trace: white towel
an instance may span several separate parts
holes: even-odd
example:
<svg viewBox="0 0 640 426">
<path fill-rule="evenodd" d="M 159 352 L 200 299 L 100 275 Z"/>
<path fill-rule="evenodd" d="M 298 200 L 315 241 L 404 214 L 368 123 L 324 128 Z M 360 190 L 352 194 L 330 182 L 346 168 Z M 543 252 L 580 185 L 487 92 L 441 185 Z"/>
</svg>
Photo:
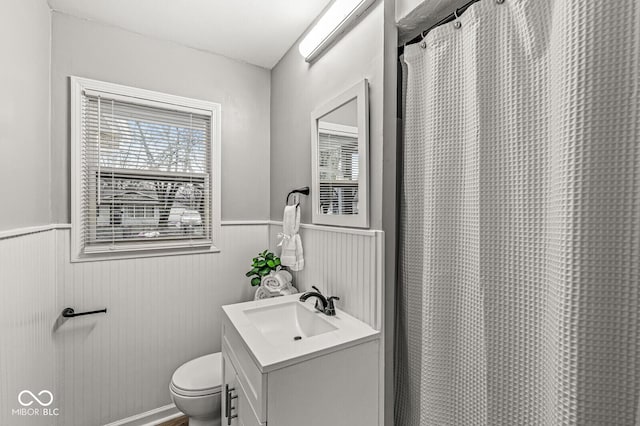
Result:
<svg viewBox="0 0 640 426">
<path fill-rule="evenodd" d="M 268 298 L 272 297 L 270 293 L 264 287 L 260 286 L 256 291 L 255 295 L 254 296 L 254 300 L 259 300 Z"/>
<path fill-rule="evenodd" d="M 285 287 L 291 283 L 293 279 L 293 277 L 291 273 L 283 269 L 281 269 L 274 274 L 276 278 L 280 283 L 283 287 Z"/>
<path fill-rule="evenodd" d="M 283 231 L 280 235 L 282 239 L 278 245 L 282 247 L 280 258 L 281 258 L 281 264 L 288 267 L 294 271 L 301 271 L 304 267 L 304 261 L 302 244 L 300 236 L 298 233 L 300 222 L 300 208 L 297 204 L 296 206 L 285 206 L 283 217 Z"/>
<path fill-rule="evenodd" d="M 287 287 L 292 280 L 292 275 L 288 271 L 280 270 L 276 272 L 269 275 L 264 276 L 261 281 L 261 285 L 271 292 L 279 292 Z"/>
<path fill-rule="evenodd" d="M 294 294 L 298 293 L 298 292 L 297 288 L 296 288 L 290 284 L 288 284 L 286 288 L 280 291 L 280 294 L 283 296 Z"/>
</svg>

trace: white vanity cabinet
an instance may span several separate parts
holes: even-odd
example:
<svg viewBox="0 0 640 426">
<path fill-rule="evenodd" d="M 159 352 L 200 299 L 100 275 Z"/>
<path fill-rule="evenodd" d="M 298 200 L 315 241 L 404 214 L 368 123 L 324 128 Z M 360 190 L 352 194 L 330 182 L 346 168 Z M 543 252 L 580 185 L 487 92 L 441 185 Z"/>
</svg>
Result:
<svg viewBox="0 0 640 426">
<path fill-rule="evenodd" d="M 380 424 L 378 404 L 380 396 L 379 333 L 375 331 L 345 342 L 340 333 L 336 332 L 337 345 L 322 344 L 322 339 L 300 343 L 298 347 L 291 343 L 291 351 L 287 352 L 286 343 L 274 344 L 254 333 L 240 315 L 226 309 L 235 305 L 223 306 L 222 346 L 223 372 L 222 425 L 268 426 L 370 426 Z M 341 317 L 331 320 L 340 325 L 355 320 L 343 313 Z M 275 351 L 280 357 L 271 357 Z M 272 344 L 271 350 L 263 345 Z M 250 345 L 261 346 L 258 350 Z M 326 340 L 332 337 L 327 333 Z"/>
<path fill-rule="evenodd" d="M 238 374 L 231 360 L 223 356 L 223 382 L 222 407 L 222 417 L 223 425 L 247 426 L 258 426 L 266 424 L 258 420 L 252 408 L 249 403 L 245 391 L 238 378 Z"/>
<path fill-rule="evenodd" d="M 222 425 L 255 426 L 266 425 L 266 412 L 255 408 L 264 406 L 260 404 L 261 393 L 255 393 L 255 386 L 262 386 L 263 376 L 251 362 L 245 349 L 240 346 L 239 336 L 223 332 L 229 328 L 223 325 L 222 361 L 223 365 L 222 390 Z M 251 398 L 252 403 L 248 402 Z"/>
</svg>

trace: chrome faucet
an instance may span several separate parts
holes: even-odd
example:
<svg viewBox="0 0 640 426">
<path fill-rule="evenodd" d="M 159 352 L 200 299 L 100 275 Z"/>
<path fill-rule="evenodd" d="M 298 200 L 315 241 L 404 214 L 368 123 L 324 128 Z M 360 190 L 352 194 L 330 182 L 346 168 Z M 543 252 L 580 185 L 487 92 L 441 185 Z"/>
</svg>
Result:
<svg viewBox="0 0 640 426">
<path fill-rule="evenodd" d="M 340 300 L 339 297 L 333 296 L 326 298 L 320 291 L 317 287 L 313 286 L 311 287 L 316 291 L 309 291 L 302 294 L 299 298 L 300 302 L 304 302 L 311 297 L 315 297 L 316 301 L 315 308 L 319 311 L 329 316 L 335 316 L 336 312 L 334 304 L 334 300 Z"/>
</svg>

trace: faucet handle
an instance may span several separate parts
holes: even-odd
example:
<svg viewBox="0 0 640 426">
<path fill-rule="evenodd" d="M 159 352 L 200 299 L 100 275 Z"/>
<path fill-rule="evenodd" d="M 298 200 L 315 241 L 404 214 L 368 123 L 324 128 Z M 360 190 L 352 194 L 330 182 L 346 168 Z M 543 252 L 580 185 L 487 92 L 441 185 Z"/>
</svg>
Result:
<svg viewBox="0 0 640 426">
<path fill-rule="evenodd" d="M 315 307 L 316 309 L 322 312 L 323 310 L 324 312 L 324 306 L 321 305 L 319 300 L 317 299 L 316 298 Z M 315 286 L 311 286 L 317 293 L 322 295 L 321 291 Z"/>
<path fill-rule="evenodd" d="M 329 316 L 335 316 L 336 312 L 335 309 L 334 300 L 340 300 L 340 298 L 335 296 L 330 296 L 332 297 L 327 298 L 327 306 L 325 310 L 325 314 Z"/>
</svg>

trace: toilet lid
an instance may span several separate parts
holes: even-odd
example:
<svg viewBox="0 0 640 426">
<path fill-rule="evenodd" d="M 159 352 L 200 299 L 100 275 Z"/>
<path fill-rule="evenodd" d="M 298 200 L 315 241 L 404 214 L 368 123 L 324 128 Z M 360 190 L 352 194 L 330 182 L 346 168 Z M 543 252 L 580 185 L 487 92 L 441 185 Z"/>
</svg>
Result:
<svg viewBox="0 0 640 426">
<path fill-rule="evenodd" d="M 192 360 L 179 367 L 174 373 L 172 377 L 172 384 L 175 388 L 189 392 L 200 392 L 220 388 L 222 383 L 222 378 L 221 369 L 222 365 L 220 352 L 212 354 L 206 355 Z"/>
</svg>

